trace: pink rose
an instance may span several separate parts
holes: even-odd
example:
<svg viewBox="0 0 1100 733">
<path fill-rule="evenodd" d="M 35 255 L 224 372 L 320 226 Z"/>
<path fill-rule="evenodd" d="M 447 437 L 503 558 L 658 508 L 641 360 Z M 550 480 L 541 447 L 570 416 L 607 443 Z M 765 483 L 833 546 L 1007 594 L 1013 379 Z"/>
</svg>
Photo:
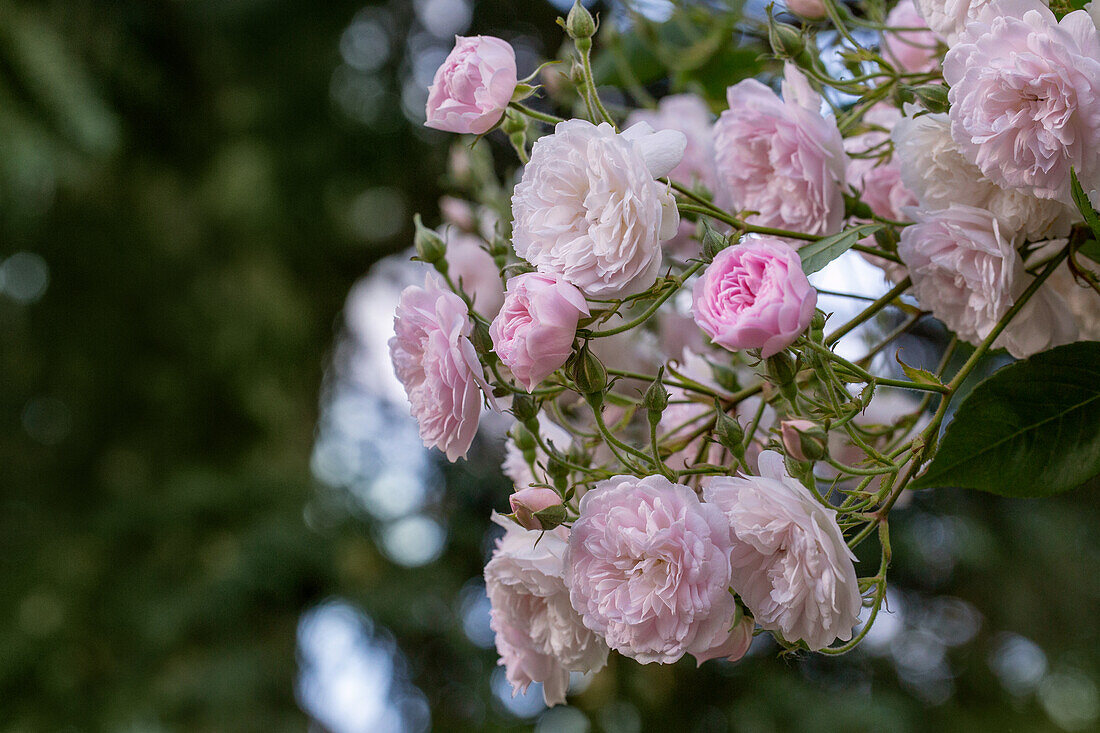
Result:
<svg viewBox="0 0 1100 733">
<path fill-rule="evenodd" d="M 834 120 L 821 115 L 821 99 L 797 68 L 787 64 L 782 100 L 771 89 L 754 79 L 743 80 L 727 90 L 729 109 L 722 113 L 715 127 L 715 141 L 717 174 L 716 193 L 719 201 L 733 209 L 759 212 L 748 219 L 754 224 L 814 234 L 829 235 L 841 231 L 844 215 L 843 189 L 846 181 L 847 154 Z"/>
<path fill-rule="evenodd" d="M 505 111 L 517 84 L 517 70 L 514 50 L 506 41 L 490 36 L 464 37 L 456 36 L 456 45 L 436 73 L 428 96 L 426 126 L 455 133 L 484 134 L 496 124 Z"/>
<path fill-rule="evenodd" d="M 884 55 L 902 72 L 915 73 L 935 71 L 939 66 L 936 37 L 930 30 L 884 31 L 882 42 Z M 917 10 L 912 0 L 901 0 L 886 17 L 886 26 L 890 28 L 928 28 L 927 24 Z"/>
<path fill-rule="evenodd" d="M 527 487 L 514 492 L 509 499 L 511 508 L 519 525 L 529 530 L 542 530 L 543 526 L 536 515 L 540 511 L 563 504 L 561 498 L 553 489 L 541 487 Z"/>
<path fill-rule="evenodd" d="M 472 329 L 465 304 L 460 297 L 442 287 L 439 279 L 433 274 L 426 275 L 424 287 L 410 286 L 401 293 L 394 320 L 395 334 L 388 342 L 395 373 L 405 388 L 424 445 L 441 449 L 452 462 L 466 455 L 477 429 L 483 400 L 482 392 L 489 396 L 490 390 L 483 377 L 477 355 L 468 337 Z"/>
<path fill-rule="evenodd" d="M 762 628 L 780 632 L 787 641 L 803 640 L 812 651 L 824 648 L 836 639 L 849 640 L 862 605 L 852 554 L 835 519 L 837 511 L 818 502 L 806 488 L 787 474 L 781 454 L 768 450 L 759 455 L 760 476 L 707 476 L 701 481 L 706 502 L 725 513 L 732 537 L 732 585 Z"/>
<path fill-rule="evenodd" d="M 1005 0 L 988 4 L 977 21 L 971 22 L 945 57 L 943 74 L 949 89 L 951 133 L 961 152 L 988 178 L 1000 187 L 1026 190 L 1041 198 L 1068 200 L 1072 166 L 1082 181 L 1094 181 L 1100 173 L 1100 34 L 1085 11 L 1070 12 L 1059 23 L 1051 11 L 1036 0 Z"/>
<path fill-rule="evenodd" d="M 481 240 L 473 235 L 458 234 L 449 238 L 445 258 L 449 267 L 449 275 L 472 300 L 476 311 L 482 315 L 490 318 L 496 315 L 502 305 L 504 297 L 504 289 L 499 269 L 493 258 L 481 245 Z"/>
<path fill-rule="evenodd" d="M 542 682 L 545 702 L 550 706 L 565 703 L 570 671 L 588 672 L 600 670 L 606 662 L 608 648 L 593 632 L 586 628 L 571 604 L 563 576 L 568 533 L 563 526 L 549 532 L 525 530 L 495 514 L 492 520 L 506 529 L 484 571 L 487 594 L 491 603 L 490 624 L 495 636 L 498 653 L 514 691 L 524 692 L 532 682 Z"/>
<path fill-rule="evenodd" d="M 656 475 L 641 479 L 631 476 L 618 476 L 597 483 L 580 501 L 580 515 L 570 533 L 565 575 L 571 601 L 586 627 L 603 636 L 610 647 L 642 663 L 673 663 L 689 652 L 701 661 L 720 655 L 735 660 L 744 654 L 752 635 L 742 627 L 731 630 L 737 605 L 729 590 L 730 531 L 720 510 L 700 502 L 694 490 Z"/>
<path fill-rule="evenodd" d="M 661 241 L 672 238 L 678 232 L 679 214 L 669 187 L 654 180 L 668 174 L 680 161 L 687 144 L 684 134 L 675 130 L 654 131 L 646 122 L 638 123 L 618 134 L 607 122 L 597 125 L 577 118 L 557 123 L 554 133 L 537 139 L 511 199 L 514 219 L 513 246 L 517 254 L 542 272 L 557 274 L 590 296 L 600 298 L 636 294 L 653 286 L 662 265 Z"/>
<path fill-rule="evenodd" d="M 696 322 L 715 344 L 732 351 L 753 348 L 761 348 L 761 357 L 768 358 L 789 345 L 810 325 L 818 295 L 804 274 L 798 253 L 777 237 L 761 237 L 721 250 L 695 284 L 693 294 L 693 315 Z"/>
<path fill-rule="evenodd" d="M 586 301 L 578 289 L 556 276 L 542 273 L 525 273 L 509 279 L 503 305 L 489 329 L 495 351 L 519 382 L 531 392 L 544 379 L 564 364 L 571 353 L 579 317 L 589 313 Z"/>
</svg>

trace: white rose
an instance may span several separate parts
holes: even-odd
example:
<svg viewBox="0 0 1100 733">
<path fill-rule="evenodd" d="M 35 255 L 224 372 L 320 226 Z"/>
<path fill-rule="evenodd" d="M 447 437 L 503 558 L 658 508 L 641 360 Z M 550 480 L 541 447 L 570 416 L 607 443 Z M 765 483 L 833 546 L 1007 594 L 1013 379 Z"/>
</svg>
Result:
<svg viewBox="0 0 1100 733">
<path fill-rule="evenodd" d="M 598 126 L 575 118 L 558 124 L 553 134 L 542 137 L 534 144 L 530 159 L 512 197 L 514 221 L 513 245 L 517 253 L 541 271 L 558 275 L 592 297 L 602 298 L 639 293 L 652 285 L 660 270 L 662 253 L 659 241 L 676 236 L 679 220 L 675 202 L 667 188 L 653 179 L 666 175 L 681 161 L 687 142 L 683 133 L 671 129 L 654 132 L 648 124 L 640 123 L 619 134 L 607 123 Z"/>
<path fill-rule="evenodd" d="M 766 450 L 759 457 L 760 476 L 707 476 L 702 483 L 705 501 L 722 509 L 730 523 L 733 539 L 731 584 L 762 628 L 777 631 L 788 641 L 803 640 L 812 651 L 822 649 L 837 639 L 850 640 L 862 604 L 852 555 L 835 520 L 836 511 L 819 503 L 807 489 L 787 474 L 781 454 Z"/>
<path fill-rule="evenodd" d="M 955 45 L 968 23 L 981 17 L 983 11 L 996 0 L 913 0 L 917 10 L 935 34 L 949 46 Z"/>
<path fill-rule="evenodd" d="M 570 671 L 596 671 L 606 664 L 607 647 L 598 636 L 585 627 L 571 605 L 563 577 L 563 560 L 567 545 L 567 530 L 562 526 L 550 532 L 529 531 L 495 513 L 492 520 L 506 529 L 484 571 L 487 593 L 491 604 L 490 623 L 496 635 L 496 645 L 513 691 L 524 692 L 532 682 L 542 682 L 545 701 L 551 706 L 565 702 Z"/>
<path fill-rule="evenodd" d="M 979 169 L 962 155 L 951 135 L 949 118 L 944 113 L 902 118 L 896 123 L 893 130 L 896 157 L 900 164 L 902 181 L 917 197 L 923 209 L 943 209 L 954 203 L 987 209 L 1003 223 L 1007 231 L 1017 232 L 1032 240 L 1067 235 L 1072 219 L 1071 212 L 1065 205 L 1055 200 L 1041 199 L 1022 191 L 1002 189 L 983 175 Z"/>
</svg>

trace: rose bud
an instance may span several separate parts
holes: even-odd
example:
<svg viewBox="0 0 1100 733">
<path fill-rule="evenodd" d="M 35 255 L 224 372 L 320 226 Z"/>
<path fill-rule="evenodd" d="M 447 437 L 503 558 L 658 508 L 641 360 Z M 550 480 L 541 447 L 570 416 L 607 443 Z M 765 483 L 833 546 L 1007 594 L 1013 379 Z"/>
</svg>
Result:
<svg viewBox="0 0 1100 733">
<path fill-rule="evenodd" d="M 821 426 L 811 421 L 803 419 L 782 420 L 781 427 L 781 435 L 783 444 L 789 456 L 800 461 L 808 461 L 817 460 L 825 456 L 827 441 L 826 434 Z"/>
<path fill-rule="evenodd" d="M 513 511 L 513 518 L 520 525 L 529 530 L 549 530 L 559 525 L 564 518 L 564 508 L 560 497 L 557 492 L 549 488 L 537 487 L 529 487 L 515 492 L 510 496 L 510 505 Z"/>
</svg>

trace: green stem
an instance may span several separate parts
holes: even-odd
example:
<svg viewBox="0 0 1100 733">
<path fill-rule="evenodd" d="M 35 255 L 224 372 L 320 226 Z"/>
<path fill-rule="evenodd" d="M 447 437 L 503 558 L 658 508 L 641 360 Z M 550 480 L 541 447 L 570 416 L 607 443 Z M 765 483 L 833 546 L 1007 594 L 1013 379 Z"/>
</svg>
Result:
<svg viewBox="0 0 1100 733">
<path fill-rule="evenodd" d="M 565 120 L 561 118 L 547 113 L 540 112 L 518 102 L 510 102 L 508 106 L 535 120 L 554 125 Z"/>
</svg>

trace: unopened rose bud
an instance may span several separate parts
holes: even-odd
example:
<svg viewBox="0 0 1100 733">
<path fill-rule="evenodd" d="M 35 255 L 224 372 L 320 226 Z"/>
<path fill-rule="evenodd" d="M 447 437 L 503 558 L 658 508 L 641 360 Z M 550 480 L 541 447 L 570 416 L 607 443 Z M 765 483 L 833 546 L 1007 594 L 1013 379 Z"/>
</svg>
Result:
<svg viewBox="0 0 1100 733">
<path fill-rule="evenodd" d="M 669 394 L 663 386 L 662 379 L 664 367 L 661 367 L 656 378 L 646 391 L 643 397 L 643 406 L 646 410 L 648 419 L 651 424 L 656 424 L 660 422 L 662 414 L 668 404 Z"/>
<path fill-rule="evenodd" d="M 720 234 L 704 222 L 703 251 L 705 260 L 712 261 L 717 254 L 729 245 L 729 239 Z"/>
<path fill-rule="evenodd" d="M 805 42 L 800 32 L 792 26 L 784 23 L 772 21 L 768 30 L 769 41 L 774 54 L 778 57 L 784 59 L 797 59 L 805 53 L 806 47 Z"/>
<path fill-rule="evenodd" d="M 715 407 L 716 416 L 715 421 L 714 436 L 718 443 L 724 447 L 740 460 L 744 459 L 745 452 L 744 445 L 744 432 L 739 423 L 722 409 L 721 405 L 716 400 Z"/>
<path fill-rule="evenodd" d="M 565 28 L 570 37 L 575 40 L 590 39 L 595 35 L 596 29 L 595 21 L 592 15 L 582 4 L 580 0 L 576 0 L 568 14 L 565 23 Z"/>
<path fill-rule="evenodd" d="M 588 396 L 602 393 L 607 384 L 607 372 L 601 361 L 592 353 L 586 343 L 578 353 L 571 358 L 572 363 L 571 376 L 581 394 Z"/>
<path fill-rule="evenodd" d="M 561 524 L 565 517 L 565 509 L 557 492 L 552 489 L 540 487 L 529 487 L 515 492 L 511 495 L 510 500 L 514 520 L 524 528 L 530 530 L 549 530 Z"/>
<path fill-rule="evenodd" d="M 423 225 L 419 214 L 415 214 L 414 219 L 415 230 L 414 243 L 418 258 L 427 263 L 436 265 L 438 270 L 442 261 L 443 272 L 447 267 L 444 259 L 446 252 L 446 246 L 443 240 L 437 233 Z"/>
<path fill-rule="evenodd" d="M 533 397 L 526 394 L 517 394 L 513 397 L 511 409 L 513 414 L 520 423 L 527 425 L 536 419 L 538 411 L 538 407 Z"/>
<path fill-rule="evenodd" d="M 827 438 L 825 430 L 819 425 L 811 421 L 803 419 L 782 420 L 781 427 L 781 438 L 788 455 L 800 461 L 812 461 L 821 459 L 826 453 L 827 447 Z"/>
<path fill-rule="evenodd" d="M 906 87 L 904 91 L 911 93 L 916 100 L 932 113 L 943 113 L 948 111 L 949 107 L 948 92 L 948 88 L 941 84 L 931 84 L 911 87 Z"/>
<path fill-rule="evenodd" d="M 537 443 L 532 433 L 523 424 L 517 424 L 512 427 L 510 433 L 513 441 L 517 448 L 522 452 L 534 451 L 536 447 Z"/>
<path fill-rule="evenodd" d="M 811 339 L 818 343 L 822 343 L 824 339 L 824 328 L 826 324 L 826 316 L 821 310 L 816 310 L 812 318 L 810 328 Z"/>
<path fill-rule="evenodd" d="M 477 353 L 484 356 L 492 353 L 493 346 L 488 327 L 484 322 L 475 319 L 470 339 Z"/>
<path fill-rule="evenodd" d="M 552 483 L 559 492 L 564 492 L 568 485 L 569 468 L 555 454 L 551 453 L 547 458 L 546 467 L 547 474 L 550 478 Z"/>
<path fill-rule="evenodd" d="M 795 403 L 797 392 L 795 384 L 796 369 L 793 361 L 784 351 L 767 358 L 767 373 L 770 380 L 791 403 Z"/>
</svg>

